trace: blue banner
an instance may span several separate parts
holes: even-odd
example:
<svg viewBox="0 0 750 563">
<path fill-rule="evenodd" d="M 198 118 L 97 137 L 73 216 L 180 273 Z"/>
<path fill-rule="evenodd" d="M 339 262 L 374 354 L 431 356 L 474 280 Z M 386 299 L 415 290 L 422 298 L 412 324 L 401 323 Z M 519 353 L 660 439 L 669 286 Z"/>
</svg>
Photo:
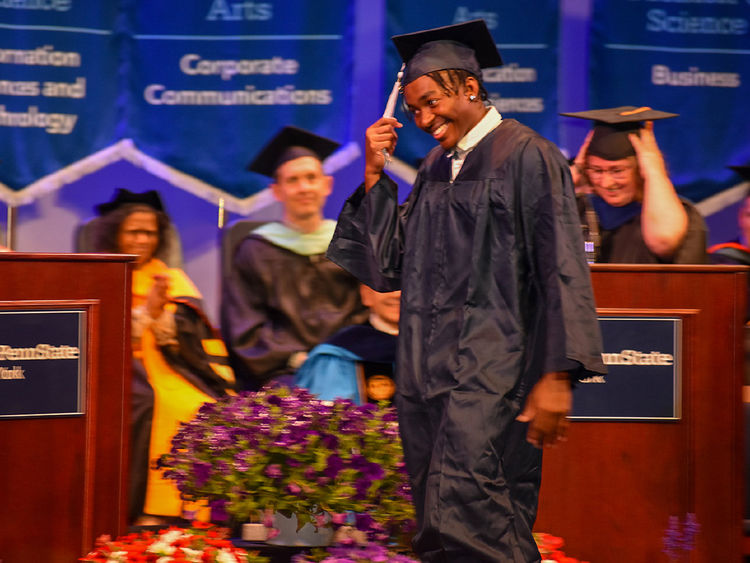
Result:
<svg viewBox="0 0 750 563">
<path fill-rule="evenodd" d="M 504 62 L 504 66 L 484 70 L 483 78 L 491 100 L 504 118 L 514 118 L 556 143 L 557 137 L 557 73 L 559 8 L 557 0 L 534 0 L 523 2 L 508 0 L 468 0 L 457 3 L 437 3 L 426 0 L 413 0 L 409 2 L 387 0 L 387 32 L 390 36 L 458 23 L 474 19 L 484 19 L 497 45 Z M 413 166 L 435 145 L 434 139 L 411 124 L 400 129 L 396 157 Z M 388 39 L 386 84 L 392 85 L 402 62 L 392 42 Z M 399 108 L 395 116 L 406 125 L 408 119 Z"/>
<path fill-rule="evenodd" d="M 592 25 L 590 69 L 590 108 L 566 108 L 571 111 L 628 105 L 645 106 L 681 115 L 655 124 L 657 142 L 665 156 L 673 183 L 682 195 L 697 202 L 737 182 L 737 177 L 725 165 L 750 163 L 750 117 L 746 110 L 750 96 L 750 4 L 745 0 L 595 0 Z"/>
<path fill-rule="evenodd" d="M 293 124 L 346 144 L 349 134 L 352 57 L 352 6 L 347 0 L 240 2 L 230 0 L 87 2 L 80 0 L 0 1 L 0 199 L 11 200 L 14 193 L 65 167 L 76 164 L 74 174 L 84 174 L 125 156 L 138 163 L 147 161 L 151 169 L 161 165 L 161 177 L 172 175 L 195 190 L 220 190 L 242 199 L 268 186 L 268 179 L 244 170 L 257 151 L 284 125 Z M 80 161 L 98 151 L 90 165 L 80 166 Z"/>
<path fill-rule="evenodd" d="M 295 125 L 344 143 L 349 135 L 349 90 L 351 86 L 351 7 L 347 0 L 286 0 L 282 2 L 248 3 L 217 0 L 186 2 L 179 0 L 139 1 L 134 12 L 128 91 L 129 108 L 127 137 L 132 137 L 141 151 L 242 199 L 268 186 L 268 179 L 244 170 L 255 154 L 283 125 Z"/>
<path fill-rule="evenodd" d="M 0 160 L 0 180 L 9 190 L 20 190 L 40 178 L 109 145 L 114 139 L 120 106 L 118 68 L 121 41 L 114 30 L 118 14 L 116 2 L 75 2 L 71 0 L 52 0 L 48 2 L 0 2 Z"/>
</svg>

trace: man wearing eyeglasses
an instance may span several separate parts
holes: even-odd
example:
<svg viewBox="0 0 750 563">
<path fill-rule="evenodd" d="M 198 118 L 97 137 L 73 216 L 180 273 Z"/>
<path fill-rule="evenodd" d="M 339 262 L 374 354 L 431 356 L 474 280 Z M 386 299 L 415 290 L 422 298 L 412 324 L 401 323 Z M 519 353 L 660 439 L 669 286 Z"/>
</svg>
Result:
<svg viewBox="0 0 750 563">
<path fill-rule="evenodd" d="M 576 185 L 589 184 L 591 193 L 578 195 L 579 211 L 590 261 L 609 263 L 706 263 L 706 230 L 705 221 L 691 203 L 679 197 L 668 176 L 664 160 L 653 133 L 653 120 L 676 116 L 669 113 L 644 108 L 626 107 L 562 114 L 567 116 L 593 119 L 595 124 L 578 153 L 571 170 Z"/>
</svg>

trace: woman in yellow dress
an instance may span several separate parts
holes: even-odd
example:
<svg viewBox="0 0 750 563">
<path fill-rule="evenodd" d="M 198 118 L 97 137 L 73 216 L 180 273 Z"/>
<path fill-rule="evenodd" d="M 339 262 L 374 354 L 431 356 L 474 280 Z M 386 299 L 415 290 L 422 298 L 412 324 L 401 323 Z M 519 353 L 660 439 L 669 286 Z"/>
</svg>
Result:
<svg viewBox="0 0 750 563">
<path fill-rule="evenodd" d="M 169 267 L 156 256 L 165 250 L 169 220 L 156 191 L 134 193 L 120 188 L 114 199 L 97 207 L 101 216 L 98 220 L 96 246 L 98 251 L 132 254 L 137 256 L 132 282 L 132 333 L 133 367 L 132 435 L 129 494 L 129 519 L 137 525 L 162 524 L 173 518 L 183 517 L 183 503 L 173 482 L 162 478 L 160 470 L 156 468 L 156 460 L 171 448 L 171 441 L 181 422 L 191 419 L 203 403 L 211 401 L 233 389 L 234 376 L 228 363 L 224 346 L 200 308 L 201 294 L 182 270 Z"/>
</svg>

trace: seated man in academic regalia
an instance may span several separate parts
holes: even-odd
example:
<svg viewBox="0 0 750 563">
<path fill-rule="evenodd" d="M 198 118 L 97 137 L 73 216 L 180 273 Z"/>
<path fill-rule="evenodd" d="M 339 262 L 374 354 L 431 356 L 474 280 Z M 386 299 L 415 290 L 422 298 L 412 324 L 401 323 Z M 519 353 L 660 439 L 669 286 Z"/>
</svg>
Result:
<svg viewBox="0 0 750 563">
<path fill-rule="evenodd" d="M 379 293 L 363 284 L 360 287 L 362 301 L 370 309 L 370 317 L 366 323 L 344 328 L 322 344 L 315 347 L 296 374 L 296 385 L 308 389 L 322 399 L 327 400 L 338 398 L 350 399 L 357 404 L 386 402 L 390 405 L 396 390 L 396 379 L 394 374 L 401 291 Z"/>
<path fill-rule="evenodd" d="M 323 219 L 323 206 L 332 188 L 332 178 L 324 173 L 322 161 L 340 146 L 333 141 L 294 127 L 285 127 L 264 148 L 249 166 L 250 170 L 273 178 L 270 189 L 283 206 L 283 221 L 267 223 L 252 232 L 237 246 L 231 272 L 225 280 L 221 312 L 222 334 L 228 346 L 233 367 L 243 388 L 254 390 L 268 384 L 293 384 L 295 371 L 303 363 L 311 349 L 345 326 L 361 323 L 367 318 L 367 310 L 362 304 L 356 279 L 324 256 L 335 227 L 335 221 Z"/>
</svg>

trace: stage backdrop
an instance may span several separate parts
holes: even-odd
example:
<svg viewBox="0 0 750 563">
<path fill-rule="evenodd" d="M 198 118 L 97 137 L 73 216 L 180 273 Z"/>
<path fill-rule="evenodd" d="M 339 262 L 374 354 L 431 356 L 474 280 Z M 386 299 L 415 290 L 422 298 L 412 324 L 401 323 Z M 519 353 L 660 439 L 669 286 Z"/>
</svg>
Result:
<svg viewBox="0 0 750 563">
<path fill-rule="evenodd" d="M 92 3 L 72 0 L 55 0 L 46 4 L 17 2 L 0 4 L 0 127 L 1 173 L 5 201 L 36 181 L 126 138 L 133 141 L 118 145 L 118 156 L 145 155 L 197 180 L 194 185 L 217 188 L 241 200 L 265 188 L 269 180 L 244 170 L 250 159 L 282 125 L 293 124 L 346 143 L 349 132 L 351 73 L 351 3 L 345 0 L 288 0 L 284 2 L 248 3 L 214 0 L 191 2 L 172 0 Z"/>
<path fill-rule="evenodd" d="M 484 19 L 495 40 L 504 62 L 504 66 L 485 70 L 483 77 L 491 100 L 504 118 L 514 118 L 531 127 L 552 141 L 557 141 L 557 80 L 559 5 L 558 0 L 533 0 L 526 2 L 507 0 L 467 0 L 459 3 L 424 0 L 387 0 L 387 37 L 480 18 Z M 416 128 L 398 107 L 396 117 L 408 126 L 400 129 L 396 157 L 414 167 L 436 143 L 429 135 Z M 387 72 L 385 82 L 392 85 L 402 62 L 392 42 L 387 39 Z"/>
<path fill-rule="evenodd" d="M 747 110 L 750 97 L 750 4 L 745 0 L 708 1 L 642 0 L 595 0 L 592 21 L 590 72 L 590 107 L 603 108 L 625 105 L 644 106 L 681 114 L 677 118 L 656 122 L 655 129 L 657 140 L 666 157 L 672 179 L 681 194 L 697 202 L 740 181 L 738 176 L 726 169 L 725 165 L 750 163 L 750 114 Z M 564 110 L 575 111 L 589 108 L 577 107 Z"/>
</svg>

